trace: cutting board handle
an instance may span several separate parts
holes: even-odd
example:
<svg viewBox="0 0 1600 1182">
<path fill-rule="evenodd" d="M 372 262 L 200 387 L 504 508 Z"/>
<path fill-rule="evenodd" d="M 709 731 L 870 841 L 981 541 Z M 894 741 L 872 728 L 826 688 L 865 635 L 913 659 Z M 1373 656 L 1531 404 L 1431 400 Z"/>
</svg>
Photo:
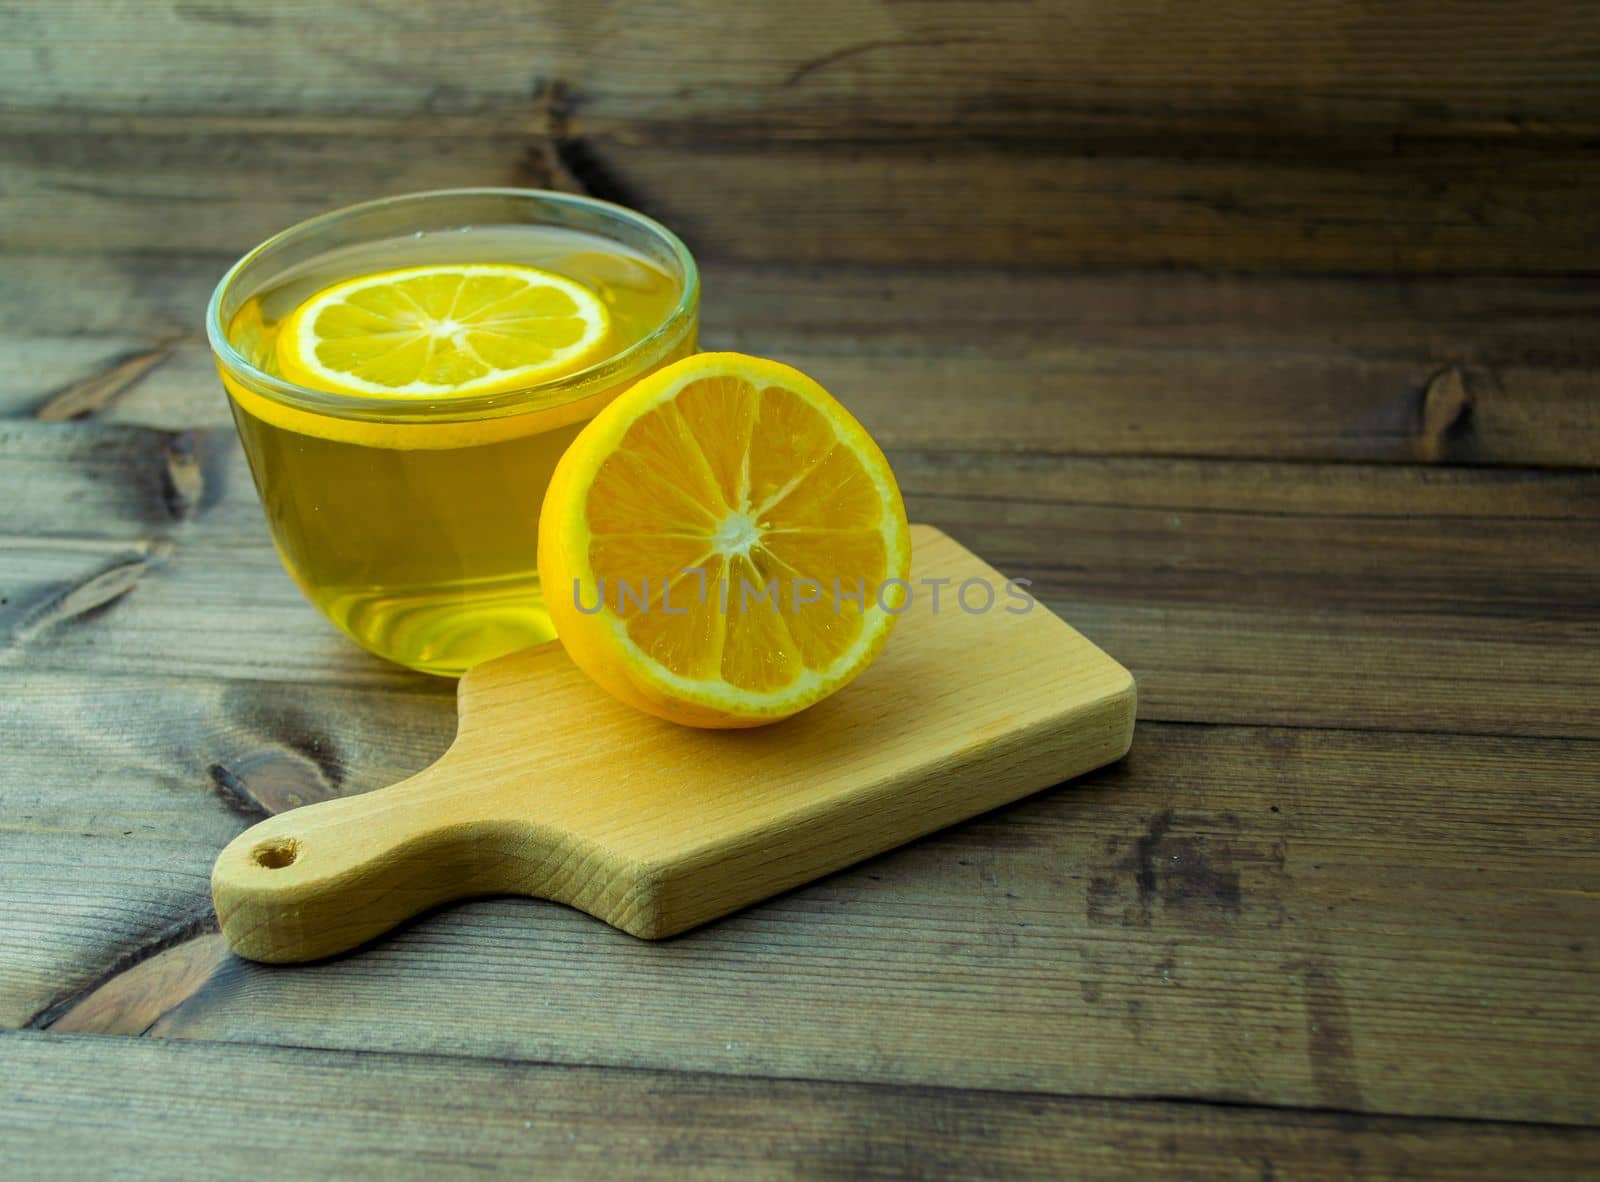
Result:
<svg viewBox="0 0 1600 1182">
<path fill-rule="evenodd" d="M 442 760 L 415 776 L 380 793 L 328 800 L 274 816 L 243 832 L 223 850 L 212 871 L 212 891 L 223 935 L 231 947 L 251 960 L 293 962 L 317 959 L 353 948 L 433 906 L 471 896 L 509 892 L 540 897 L 551 865 L 559 863 L 554 836 L 529 823 L 467 818 L 449 823 L 457 783 Z"/>
</svg>

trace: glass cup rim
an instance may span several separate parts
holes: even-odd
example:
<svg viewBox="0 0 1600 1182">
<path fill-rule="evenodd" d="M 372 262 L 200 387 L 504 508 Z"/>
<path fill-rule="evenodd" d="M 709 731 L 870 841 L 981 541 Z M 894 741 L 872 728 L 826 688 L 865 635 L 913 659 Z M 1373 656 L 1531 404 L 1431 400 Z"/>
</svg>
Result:
<svg viewBox="0 0 1600 1182">
<path fill-rule="evenodd" d="M 296 223 L 260 242 L 236 261 L 220 279 L 209 300 L 206 315 L 206 333 L 211 350 L 220 365 L 254 392 L 297 408 L 334 417 L 396 422 L 442 421 L 498 417 L 513 414 L 535 403 L 540 410 L 556 408 L 589 395 L 587 388 L 614 379 L 685 326 L 698 306 L 699 274 L 693 255 L 675 234 L 653 218 L 622 205 L 592 197 L 553 190 L 506 187 L 473 187 L 414 191 L 338 207 Z M 258 368 L 235 349 L 222 322 L 222 304 L 242 271 L 267 251 L 315 229 L 377 209 L 400 205 L 484 197 L 530 198 L 594 212 L 632 224 L 666 243 L 683 273 L 682 291 L 674 307 L 651 332 L 621 352 L 609 355 L 590 366 L 533 385 L 466 397 L 399 399 L 375 395 L 330 392 L 292 382 Z M 551 394 L 570 389 L 570 397 L 552 399 Z"/>
</svg>

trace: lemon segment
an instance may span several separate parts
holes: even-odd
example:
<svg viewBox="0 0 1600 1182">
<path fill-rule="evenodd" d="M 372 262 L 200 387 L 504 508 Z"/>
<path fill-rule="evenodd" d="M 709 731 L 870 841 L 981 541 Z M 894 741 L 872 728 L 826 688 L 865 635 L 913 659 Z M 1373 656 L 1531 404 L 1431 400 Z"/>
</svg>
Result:
<svg viewBox="0 0 1600 1182">
<path fill-rule="evenodd" d="M 568 374 L 599 358 L 610 336 L 609 312 L 593 291 L 567 278 L 534 268 L 507 264 L 423 265 L 376 273 L 338 283 L 312 296 L 291 313 L 277 340 L 279 370 L 291 381 L 331 392 L 400 397 L 468 396 L 509 390 Z"/>
<path fill-rule="evenodd" d="M 815 381 L 786 365 L 733 353 L 707 353 L 684 359 L 638 382 L 585 427 L 557 465 L 540 514 L 540 574 L 556 631 L 577 664 L 620 699 L 672 721 L 707 727 L 751 726 L 779 720 L 814 704 L 854 679 L 879 653 L 897 617 L 912 550 L 901 495 L 885 457 L 861 425 Z"/>
</svg>

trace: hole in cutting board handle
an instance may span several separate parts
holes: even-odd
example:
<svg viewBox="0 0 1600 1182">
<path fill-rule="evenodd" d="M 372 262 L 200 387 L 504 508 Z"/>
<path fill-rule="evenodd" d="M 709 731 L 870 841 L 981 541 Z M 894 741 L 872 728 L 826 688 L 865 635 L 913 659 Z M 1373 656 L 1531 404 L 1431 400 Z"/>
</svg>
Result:
<svg viewBox="0 0 1600 1182">
<path fill-rule="evenodd" d="M 300 843 L 296 838 L 280 838 L 257 846 L 252 852 L 253 859 L 260 866 L 267 869 L 278 869 L 287 867 L 295 861 L 299 853 Z"/>
</svg>

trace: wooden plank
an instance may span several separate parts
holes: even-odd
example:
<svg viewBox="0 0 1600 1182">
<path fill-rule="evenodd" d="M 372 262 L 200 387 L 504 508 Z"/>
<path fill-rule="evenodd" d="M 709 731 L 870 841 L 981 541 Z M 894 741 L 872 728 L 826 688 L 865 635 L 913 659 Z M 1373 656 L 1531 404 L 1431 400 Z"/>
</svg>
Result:
<svg viewBox="0 0 1600 1182">
<path fill-rule="evenodd" d="M 132 540 L 174 537 L 189 524 L 201 523 L 214 544 L 261 545 L 268 537 L 243 452 L 231 428 L 168 431 L 101 423 L 60 423 L 0 420 L 0 479 L 5 481 L 7 499 L 0 506 L 0 533 L 19 538 L 88 538 Z"/>
<path fill-rule="evenodd" d="M 1009 571 L 1025 570 L 1063 597 L 1111 603 L 1124 596 L 1145 605 L 1179 604 L 1251 610 L 1314 604 L 1324 610 L 1419 616 L 1495 617 L 1600 623 L 1594 590 L 1600 577 L 1600 480 L 1562 475 L 1541 489 L 1537 479 L 1430 484 L 1413 468 L 1330 471 L 1312 466 L 1174 461 L 1007 461 L 1004 474 L 990 457 L 897 455 L 903 488 L 919 519 L 936 520 L 982 544 Z"/>
<path fill-rule="evenodd" d="M 1254 584 L 1248 564 L 1229 575 L 1248 593 L 1243 603 L 1222 604 L 1204 587 L 1150 595 L 1115 587 L 1105 571 L 1065 569 L 1053 553 L 1027 547 L 1026 537 L 950 519 L 943 524 L 993 557 L 1002 570 L 1033 579 L 1040 598 L 1133 671 L 1141 684 L 1141 717 L 1185 721 L 1600 737 L 1592 702 L 1598 692 L 1592 609 L 1532 594 L 1521 608 L 1493 594 L 1458 609 L 1443 601 L 1415 613 L 1377 579 L 1335 579 L 1336 594 L 1372 592 L 1369 602 L 1318 603 L 1317 577 L 1309 572 L 1271 575 Z M 0 667 L 272 680 L 399 688 L 417 685 L 422 677 L 381 661 L 351 644 L 304 602 L 266 546 L 189 546 L 140 567 L 136 581 L 95 581 L 122 561 L 54 557 L 54 542 L 29 542 L 3 551 L 21 597 L 9 617 Z M 1378 556 L 1384 576 L 1413 569 L 1405 549 Z M 1423 593 L 1437 595 L 1435 575 L 1416 567 Z M 1205 530 L 1205 515 L 1179 513 L 1190 529 Z M 1529 531 L 1553 535 L 1566 523 L 1552 521 Z M 1219 569 L 1226 561 L 1220 552 L 1208 560 Z M 1305 531 L 1323 524 L 1308 516 Z"/>
<path fill-rule="evenodd" d="M 1136 590 L 1140 601 L 1270 606 L 1295 601 L 1320 605 L 1488 613 L 1519 610 L 1587 619 L 1600 546 L 1600 472 L 1531 469 L 1421 469 L 1399 466 L 1283 464 L 1171 459 L 1074 458 L 901 448 L 886 430 L 901 487 L 921 518 L 987 534 L 985 549 L 1079 594 Z M 0 428 L 0 459 L 7 484 L 3 529 L 18 539 L 91 538 L 128 541 L 186 538 L 199 548 L 262 548 L 267 536 L 242 451 L 229 429 L 175 432 L 101 424 L 61 425 L 14 421 Z"/>
<path fill-rule="evenodd" d="M 414 116 L 327 118 L 287 125 L 275 118 L 10 116 L 0 121 L 0 159 L 9 181 L 0 198 L 0 250 L 237 250 L 316 212 L 385 193 L 468 184 L 576 186 L 641 208 L 673 226 L 703 257 L 769 261 L 1063 265 L 1173 265 L 1337 272 L 1591 272 L 1600 268 L 1594 206 L 1585 199 L 1600 172 L 1600 156 L 1585 140 L 1315 139 L 1215 141 L 1190 129 L 1174 128 L 1172 141 L 1101 139 L 1068 125 L 1019 144 L 951 141 L 943 124 L 936 141 L 891 132 L 882 141 L 835 143 L 804 137 L 774 147 L 766 130 L 648 123 L 544 135 L 494 114 L 422 120 Z"/>
<path fill-rule="evenodd" d="M 9 870 L 0 882 L 0 1024 L 18 1025 L 211 923 L 209 869 L 219 849 L 249 823 L 300 803 L 381 786 L 429 764 L 453 733 L 453 695 L 448 684 L 424 678 L 401 692 L 358 692 L 337 688 L 143 677 L 106 679 L 65 678 L 31 670 L 10 676 L 0 702 L 0 726 L 11 737 L 0 795 L 0 824 Z"/>
<path fill-rule="evenodd" d="M 808 268 L 712 267 L 707 274 L 703 340 L 792 361 L 828 384 L 891 447 L 1090 454 L 1584 466 L 1600 465 L 1600 350 L 1582 328 L 1600 312 L 1600 290 L 1581 282 L 1436 283 L 1049 275 L 991 271 L 934 274 L 856 268 L 823 277 Z M 0 415 L 65 417 L 76 414 L 172 429 L 231 426 L 206 348 L 194 339 L 201 307 L 226 260 L 80 260 L 27 255 L 0 277 L 0 313 L 15 336 L 0 338 Z"/>
<path fill-rule="evenodd" d="M 1432 357 L 1398 360 L 1331 353 L 1266 352 L 1229 347 L 1157 348 L 1081 345 L 1009 351 L 996 342 L 985 352 L 842 350 L 836 342 L 797 340 L 775 330 L 739 328 L 735 334 L 743 350 L 795 363 L 841 396 L 886 446 L 1019 451 L 1065 455 L 1155 455 L 1580 466 L 1600 466 L 1600 380 L 1595 369 L 1564 363 L 1444 365 Z M 164 346 L 122 337 L 67 337 L 0 341 L 9 358 L 0 372 L 0 410 L 61 418 L 92 413 L 104 420 L 171 428 L 232 426 L 207 347 L 195 342 Z"/>
<path fill-rule="evenodd" d="M 1045 590 L 1041 597 L 1129 667 L 1140 681 L 1141 716 L 1190 722 L 1506 734 L 1600 737 L 1595 712 L 1595 623 L 1557 619 L 1521 623 L 1446 614 L 1383 616 L 1363 609 L 1326 613 L 1293 609 L 1143 607 L 1119 599 L 1108 604 L 1061 597 Z"/>
<path fill-rule="evenodd" d="M 913 514 L 982 549 L 999 569 L 1036 580 L 1031 590 L 1134 671 L 1141 687 L 1141 716 L 1187 721 L 1600 736 L 1595 715 L 1596 572 L 1589 556 L 1600 552 L 1594 488 L 1559 480 L 1534 501 L 1524 500 L 1526 472 L 1465 491 L 1478 472 L 1431 473 L 1410 469 L 1144 461 L 1022 462 L 944 456 L 921 469 L 894 455 Z"/>
<path fill-rule="evenodd" d="M 189 119 L 128 126 L 122 121 L 89 121 L 90 131 L 76 131 L 69 119 L 0 119 L 0 165 L 9 180 L 0 201 L 0 250 L 63 248 L 74 251 L 198 249 L 240 253 L 277 231 L 328 209 L 384 195 L 445 187 L 540 185 L 549 178 L 530 172 L 526 158 L 532 141 L 525 128 L 502 119 L 404 119 L 392 122 L 317 125 L 323 130 L 298 134 L 267 118 L 245 129 L 225 121 L 210 129 Z M 192 309 L 191 329 L 204 308 Z"/>
<path fill-rule="evenodd" d="M 1143 718 L 1597 737 L 1594 597 L 1600 551 L 1600 475 L 1593 473 L 1082 458 L 1069 463 L 1004 455 L 894 450 L 891 454 L 915 518 L 943 527 L 1009 574 L 1033 579 L 1038 596 L 1136 673 Z M 240 452 L 229 431 L 197 436 L 126 427 L 16 422 L 0 430 L 0 531 L 17 591 L 0 610 L 0 666 L 406 687 L 418 679 L 351 646 L 303 601 L 271 550 Z"/>
<path fill-rule="evenodd" d="M 347 1178 L 450 1177 L 483 1171 L 634 1178 L 917 1177 L 940 1175 L 1051 1179 L 1081 1171 L 1106 1179 L 1145 1179 L 1160 1171 L 1211 1178 L 1416 1179 L 1491 1176 L 1510 1180 L 1576 1177 L 1600 1145 L 1595 1131 L 1459 1122 L 1429 1122 L 1162 1103 L 1001 1096 L 936 1088 L 877 1087 L 479 1061 L 436 1055 L 351 1055 L 312 1050 L 13 1035 L 1 1039 L 0 1124 L 13 1162 L 31 1177 L 77 1177 L 108 1172 L 167 1180 L 255 1172 L 269 1159 L 275 1172 Z"/>
<path fill-rule="evenodd" d="M 1059 357 L 1067 347 L 1109 347 L 1136 351 L 1214 348 L 1272 355 L 1353 356 L 1375 361 L 1428 360 L 1437 367 L 1506 364 L 1591 366 L 1600 356 L 1589 322 L 1600 315 L 1600 286 L 1583 278 L 1386 276 L 1369 278 L 1132 271 L 743 264 L 713 260 L 704 267 L 703 326 L 717 347 L 741 348 L 756 340 L 776 340 L 828 354 Z M 45 251 L 10 253 L 0 269 L 0 324 L 12 349 L 33 339 L 105 337 L 149 349 L 176 338 L 200 338 L 205 302 L 230 263 L 253 243 L 240 238 L 218 253 L 63 254 Z"/>
<path fill-rule="evenodd" d="M 556 904 L 500 899 L 449 908 L 346 959 L 288 968 L 212 959 L 213 947 L 173 952 L 50 1006 L 43 1019 L 74 1029 L 142 1030 L 172 1038 L 468 1054 L 559 1062 L 1083 1095 L 1185 1097 L 1366 1111 L 1584 1123 L 1600 1118 L 1597 855 L 1600 743 L 1141 724 L 1124 764 L 942 833 L 674 941 L 644 944 Z M 342 754 L 343 792 L 369 782 L 386 742 L 413 753 L 436 738 L 447 705 L 371 695 L 311 694 L 277 725 L 255 723 L 261 772 L 252 761 L 252 734 L 227 715 L 290 699 L 284 690 L 240 685 L 147 708 L 91 754 L 108 765 L 91 795 L 53 745 L 28 758 L 59 810 L 97 815 L 153 757 L 204 800 L 208 787 L 182 736 L 207 735 L 247 790 L 321 743 Z M 120 698 L 79 676 L 48 679 L 55 713 L 89 735 L 161 680 L 120 683 Z M 97 878 L 103 859 L 128 857 L 126 848 L 78 843 L 77 890 L 136 911 L 163 886 Z M 98 944 L 86 926 L 60 938 L 108 959 L 123 934 L 109 925 Z M 199 713 L 163 741 L 158 711 Z M 205 882 L 188 885 L 192 908 L 204 912 Z M 130 751 L 121 773 L 110 768 L 116 746 Z"/>
<path fill-rule="evenodd" d="M 733 10 L 715 0 L 632 6 L 626 14 L 596 14 L 577 0 L 549 0 L 512 9 L 484 0 L 441 8 L 416 2 L 352 11 L 223 0 L 209 4 L 37 0 L 7 8 L 0 29 L 0 105 L 22 111 L 451 113 L 521 106 L 537 83 L 563 80 L 582 113 L 604 119 L 679 114 L 704 121 L 735 116 L 785 117 L 831 128 L 877 119 L 938 130 L 941 136 L 1052 125 L 1064 117 L 1139 127 L 1182 111 L 1219 121 L 1530 133 L 1551 125 L 1594 125 L 1600 20 L 1582 0 L 1529 0 L 1514 15 L 1465 0 L 1430 0 L 1391 9 L 1333 0 L 1286 6 L 1255 0 L 1219 0 L 1202 11 L 1175 2 L 1132 6 L 1093 0 L 1044 6 L 828 1 L 798 9 L 775 5 Z"/>
<path fill-rule="evenodd" d="M 1513 20 L 1461 0 L 1437 0 L 1391 13 L 1336 0 L 1290 7 L 1234 0 L 1199 17 L 1171 3 L 1144 10 L 1085 0 L 1066 6 L 841 5 L 825 13 L 762 9 L 731 21 L 715 1 L 650 6 L 598 25 L 584 6 L 556 0 L 514 14 L 476 4 L 444 16 L 422 4 L 330 17 L 313 8 L 283 15 L 257 5 L 85 5 L 79 0 L 0 13 L 0 157 L 10 183 L 0 199 L 0 246 L 84 250 L 213 248 L 233 251 L 315 211 L 381 193 L 465 183 L 577 185 L 636 202 L 674 223 L 706 256 L 775 259 L 1193 265 L 1350 271 L 1595 271 L 1593 202 L 1600 21 L 1580 0 L 1542 0 Z"/>
<path fill-rule="evenodd" d="M 60 338 L 108 337 L 119 348 L 146 350 L 178 338 L 203 339 L 204 311 L 211 292 L 233 261 L 253 243 L 232 243 L 228 254 L 180 254 L 62 255 L 50 252 L 7 253 L 0 268 L 0 318 L 12 349 L 38 339 L 44 348 Z M 1 372 L 10 377 L 19 373 L 17 362 L 0 357 Z"/>
<path fill-rule="evenodd" d="M 604 193 L 625 198 L 679 230 L 706 257 L 768 261 L 1216 267 L 1317 272 L 1580 272 L 1596 270 L 1596 214 L 1583 198 L 1600 176 L 1600 153 L 1568 145 L 1512 149 L 1474 141 L 1395 145 L 1388 141 L 1351 149 L 1310 139 L 1289 152 L 1248 141 L 1214 157 L 1140 143 L 1076 146 L 1070 130 L 1028 151 L 979 149 L 955 153 L 930 152 L 926 145 L 892 144 L 843 153 L 830 146 L 787 149 L 777 157 L 764 145 L 702 143 L 692 151 L 629 140 L 614 146 L 598 135 L 582 142 Z"/>
</svg>

